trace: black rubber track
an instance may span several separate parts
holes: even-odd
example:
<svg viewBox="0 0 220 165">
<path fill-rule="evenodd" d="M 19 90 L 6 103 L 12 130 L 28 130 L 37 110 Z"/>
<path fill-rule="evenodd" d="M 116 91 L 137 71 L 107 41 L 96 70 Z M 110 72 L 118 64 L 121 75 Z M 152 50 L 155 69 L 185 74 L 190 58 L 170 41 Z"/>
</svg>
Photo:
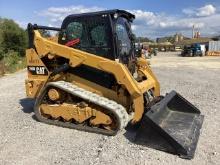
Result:
<svg viewBox="0 0 220 165">
<path fill-rule="evenodd" d="M 42 91 L 36 100 L 34 108 L 35 115 L 37 120 L 44 123 L 52 125 L 74 129 L 82 131 L 96 133 L 105 135 L 112 136 L 116 135 L 119 130 L 120 126 L 120 122 L 118 122 L 120 119 L 117 114 L 112 111 L 112 113 L 117 121 L 118 128 L 117 129 L 113 131 L 114 130 L 107 130 L 103 128 L 92 127 L 85 125 L 81 124 L 77 124 L 69 122 L 58 121 L 56 120 L 48 119 L 42 116 L 40 112 L 40 108 L 39 108 L 43 100 L 46 95 L 49 88 L 54 86 L 50 85 L 46 85 L 46 86 Z"/>
</svg>

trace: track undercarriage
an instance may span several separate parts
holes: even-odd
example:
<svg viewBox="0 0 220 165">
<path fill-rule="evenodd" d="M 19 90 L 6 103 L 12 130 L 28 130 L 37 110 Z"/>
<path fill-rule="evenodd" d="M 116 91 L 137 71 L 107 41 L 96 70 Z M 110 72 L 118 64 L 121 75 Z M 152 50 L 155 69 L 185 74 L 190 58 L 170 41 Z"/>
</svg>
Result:
<svg viewBox="0 0 220 165">
<path fill-rule="evenodd" d="M 128 115 L 124 107 L 111 100 L 85 90 L 69 83 L 62 81 L 58 81 L 56 82 L 50 82 L 42 91 L 40 95 L 36 101 L 35 108 L 35 113 L 38 120 L 45 123 L 82 130 L 92 132 L 108 135 L 116 135 L 117 131 L 123 128 L 127 125 L 128 121 Z"/>
</svg>

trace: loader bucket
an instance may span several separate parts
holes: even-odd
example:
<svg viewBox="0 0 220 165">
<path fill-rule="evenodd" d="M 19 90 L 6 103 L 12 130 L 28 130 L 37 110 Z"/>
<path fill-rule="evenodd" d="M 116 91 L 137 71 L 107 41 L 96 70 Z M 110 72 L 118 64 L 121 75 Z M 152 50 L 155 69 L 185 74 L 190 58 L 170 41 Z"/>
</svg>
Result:
<svg viewBox="0 0 220 165">
<path fill-rule="evenodd" d="M 200 115 L 200 111 L 193 105 L 176 92 L 172 91 L 165 96 L 162 100 L 154 105 L 147 111 L 143 117 L 136 135 L 135 140 L 138 144 L 138 141 L 146 139 L 146 136 L 150 136 L 145 130 L 150 127 L 155 131 L 156 129 L 157 134 L 164 138 L 162 139 L 172 146 L 173 152 L 179 155 L 183 158 L 192 159 L 194 156 L 198 140 L 200 134 L 200 130 L 202 125 L 204 116 Z"/>
</svg>

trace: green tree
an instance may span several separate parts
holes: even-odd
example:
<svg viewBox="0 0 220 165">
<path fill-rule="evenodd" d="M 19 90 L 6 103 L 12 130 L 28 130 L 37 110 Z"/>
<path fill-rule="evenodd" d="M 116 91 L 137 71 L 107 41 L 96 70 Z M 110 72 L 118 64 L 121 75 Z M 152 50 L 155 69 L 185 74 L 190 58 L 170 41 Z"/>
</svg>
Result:
<svg viewBox="0 0 220 165">
<path fill-rule="evenodd" d="M 25 54 L 25 50 L 27 46 L 27 34 L 23 29 L 19 27 L 19 25 L 12 20 L 6 19 L 0 19 L 0 59 L 4 54 L 6 55 L 10 51 L 18 52 L 19 56 L 24 56 Z"/>
<path fill-rule="evenodd" d="M 3 20 L 0 16 L 0 61 L 3 57 L 3 53 L 2 42 L 3 42 L 2 33 L 3 32 L 1 27 Z"/>
</svg>

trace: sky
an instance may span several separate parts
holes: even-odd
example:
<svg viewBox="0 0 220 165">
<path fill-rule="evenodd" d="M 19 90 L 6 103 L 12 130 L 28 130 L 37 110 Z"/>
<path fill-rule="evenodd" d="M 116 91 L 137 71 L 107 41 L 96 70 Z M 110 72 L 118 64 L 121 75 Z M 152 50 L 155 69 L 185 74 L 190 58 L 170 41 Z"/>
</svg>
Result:
<svg viewBox="0 0 220 165">
<path fill-rule="evenodd" d="M 154 39 L 158 37 L 174 35 L 176 33 L 181 33 L 185 36 L 190 37 L 192 33 L 192 25 L 201 32 L 202 37 L 220 35 L 220 0 L 119 0 L 48 0 L 0 0 L 0 17 L 5 18 L 9 18 L 15 20 L 21 27 L 26 28 L 28 23 L 36 23 L 40 25 L 60 27 L 62 21 L 67 15 L 71 14 L 89 12 L 110 9 L 121 9 L 126 10 L 136 15 L 136 18 L 133 23 L 132 27 L 133 31 L 137 36 L 147 37 Z"/>
</svg>

